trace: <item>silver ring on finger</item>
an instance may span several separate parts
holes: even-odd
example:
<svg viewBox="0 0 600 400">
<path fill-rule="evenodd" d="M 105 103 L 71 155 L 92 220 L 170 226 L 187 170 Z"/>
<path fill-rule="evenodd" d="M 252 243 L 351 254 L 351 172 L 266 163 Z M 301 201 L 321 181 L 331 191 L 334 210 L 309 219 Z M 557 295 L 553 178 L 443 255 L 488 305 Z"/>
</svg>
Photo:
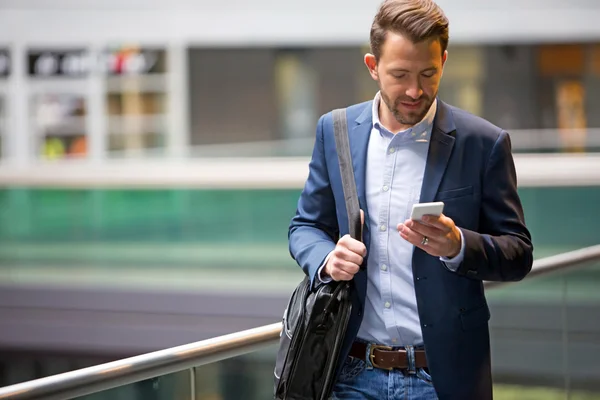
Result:
<svg viewBox="0 0 600 400">
<path fill-rule="evenodd" d="M 423 236 L 423 238 L 421 242 L 421 245 L 426 246 L 428 244 L 429 240 L 426 236 Z"/>
</svg>

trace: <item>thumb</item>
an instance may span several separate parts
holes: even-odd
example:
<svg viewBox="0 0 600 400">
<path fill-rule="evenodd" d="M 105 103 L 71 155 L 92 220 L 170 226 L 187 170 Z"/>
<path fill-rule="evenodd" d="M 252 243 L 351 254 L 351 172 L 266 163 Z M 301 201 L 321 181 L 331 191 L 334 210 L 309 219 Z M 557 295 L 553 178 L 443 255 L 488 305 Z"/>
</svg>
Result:
<svg viewBox="0 0 600 400">
<path fill-rule="evenodd" d="M 364 212 L 361 208 L 360 212 L 361 226 L 361 243 L 363 240 L 364 222 L 365 217 L 364 216 Z"/>
</svg>

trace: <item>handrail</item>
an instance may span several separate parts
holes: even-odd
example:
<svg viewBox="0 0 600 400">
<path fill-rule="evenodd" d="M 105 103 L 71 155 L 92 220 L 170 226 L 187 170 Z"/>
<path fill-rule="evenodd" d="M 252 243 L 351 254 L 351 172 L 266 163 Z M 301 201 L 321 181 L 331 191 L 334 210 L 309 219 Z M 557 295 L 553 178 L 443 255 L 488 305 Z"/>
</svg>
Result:
<svg viewBox="0 0 600 400">
<path fill-rule="evenodd" d="M 0 399 L 22 400 L 27 399 L 62 400 L 90 394 L 139 381 L 173 373 L 197 366 L 203 365 L 255 351 L 274 343 L 279 337 L 281 331 L 282 323 L 277 323 L 188 344 L 94 366 L 9 386 L 0 389 Z"/>
<path fill-rule="evenodd" d="M 547 257 L 534 261 L 532 269 L 526 278 L 528 280 L 536 277 L 553 273 L 559 270 L 563 272 L 575 268 L 579 267 L 583 264 L 600 259 L 600 245 L 596 245 Z M 486 281 L 484 284 L 486 289 L 489 289 L 516 283 L 517 282 L 508 282 Z"/>
<path fill-rule="evenodd" d="M 66 399 L 85 395 L 155 377 L 173 373 L 190 368 L 249 353 L 277 343 L 281 332 L 281 322 L 273 324 L 150 353 L 78 370 L 0 388 L 0 400 Z M 535 261 L 532 269 L 527 279 L 577 267 L 592 261 L 600 260 L 600 245 L 589 247 L 541 259 Z M 484 282 L 486 289 L 512 283 L 510 282 Z"/>
</svg>

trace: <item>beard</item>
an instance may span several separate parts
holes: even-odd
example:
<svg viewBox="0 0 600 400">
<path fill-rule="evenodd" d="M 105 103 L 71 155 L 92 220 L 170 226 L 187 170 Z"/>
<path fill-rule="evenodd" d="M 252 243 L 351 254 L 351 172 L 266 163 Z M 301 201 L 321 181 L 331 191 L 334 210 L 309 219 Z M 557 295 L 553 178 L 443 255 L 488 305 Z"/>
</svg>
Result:
<svg viewBox="0 0 600 400">
<path fill-rule="evenodd" d="M 424 94 L 416 101 L 421 101 L 421 105 L 419 109 L 411 111 L 400 111 L 401 102 L 413 102 L 416 100 L 406 97 L 398 97 L 392 102 L 391 98 L 382 90 L 380 89 L 382 99 L 389 110 L 397 121 L 401 124 L 407 126 L 412 126 L 418 124 L 425 117 L 431 106 L 437 94 L 431 97 L 429 97 Z"/>
</svg>

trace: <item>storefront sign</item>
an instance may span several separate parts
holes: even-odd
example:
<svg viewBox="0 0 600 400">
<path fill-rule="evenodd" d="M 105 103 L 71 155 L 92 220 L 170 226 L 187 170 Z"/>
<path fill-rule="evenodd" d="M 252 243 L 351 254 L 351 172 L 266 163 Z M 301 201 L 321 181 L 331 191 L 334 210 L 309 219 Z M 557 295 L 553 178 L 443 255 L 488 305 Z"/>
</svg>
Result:
<svg viewBox="0 0 600 400">
<path fill-rule="evenodd" d="M 91 58 L 86 50 L 77 49 L 75 50 L 33 50 L 28 52 L 28 71 L 30 76 L 41 77 L 56 77 L 58 76 L 78 78 L 87 76 L 91 68 Z"/>
<path fill-rule="evenodd" d="M 106 50 L 104 63 L 107 73 L 113 75 L 140 75 L 158 73 L 165 73 L 165 51 L 157 49 L 149 49 L 130 47 Z"/>
</svg>

